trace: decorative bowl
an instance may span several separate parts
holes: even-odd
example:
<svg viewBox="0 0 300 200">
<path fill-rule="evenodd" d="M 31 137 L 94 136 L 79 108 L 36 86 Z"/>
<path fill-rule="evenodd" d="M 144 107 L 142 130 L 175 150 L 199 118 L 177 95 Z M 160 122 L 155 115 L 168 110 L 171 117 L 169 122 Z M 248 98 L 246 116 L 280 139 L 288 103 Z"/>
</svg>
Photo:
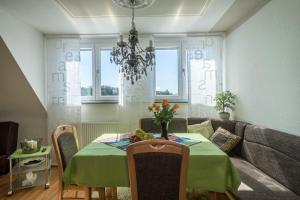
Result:
<svg viewBox="0 0 300 200">
<path fill-rule="evenodd" d="M 35 153 L 36 152 L 40 151 L 41 147 L 42 138 L 37 138 L 39 139 L 33 139 L 29 140 L 25 139 L 24 141 L 20 142 L 21 147 L 22 151 L 22 153 L 27 154 Z"/>
</svg>

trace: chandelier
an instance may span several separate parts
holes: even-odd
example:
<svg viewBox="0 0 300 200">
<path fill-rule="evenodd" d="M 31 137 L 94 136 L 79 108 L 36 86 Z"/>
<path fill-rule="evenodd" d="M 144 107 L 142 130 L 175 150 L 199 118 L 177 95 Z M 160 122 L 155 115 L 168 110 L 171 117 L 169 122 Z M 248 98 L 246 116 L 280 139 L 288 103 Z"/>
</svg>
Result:
<svg viewBox="0 0 300 200">
<path fill-rule="evenodd" d="M 143 8 L 148 6 L 152 4 L 155 0 L 113 0 L 114 3 L 120 6 L 132 9 L 132 13 L 131 30 L 129 31 L 128 42 L 123 41 L 123 35 L 121 35 L 116 47 L 114 47 L 111 53 L 110 62 L 119 65 L 119 73 L 122 73 L 126 80 L 130 80 L 132 85 L 144 76 L 147 76 L 147 70 L 148 68 L 152 69 L 155 64 L 155 50 L 152 40 L 149 41 L 149 46 L 145 48 L 145 50 L 142 49 L 139 43 L 138 35 L 138 31 L 136 29 L 134 21 L 135 13 L 135 8 Z"/>
</svg>

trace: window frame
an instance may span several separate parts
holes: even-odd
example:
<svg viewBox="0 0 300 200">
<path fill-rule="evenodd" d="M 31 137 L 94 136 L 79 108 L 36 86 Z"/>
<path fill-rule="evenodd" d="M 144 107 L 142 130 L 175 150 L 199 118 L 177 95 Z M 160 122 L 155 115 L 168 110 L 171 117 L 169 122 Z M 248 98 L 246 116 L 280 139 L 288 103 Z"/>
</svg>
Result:
<svg viewBox="0 0 300 200">
<path fill-rule="evenodd" d="M 118 103 L 119 98 L 119 94 L 118 96 L 112 96 L 104 97 L 106 96 L 101 96 L 101 68 L 100 63 L 101 65 L 100 57 L 99 53 L 101 49 L 112 49 L 117 40 L 117 38 L 83 38 L 81 41 L 80 46 L 80 50 L 86 48 L 92 49 L 92 79 L 93 87 L 92 85 L 93 91 L 92 96 L 81 96 L 81 101 L 83 104 L 94 103 Z"/>
<path fill-rule="evenodd" d="M 101 54 L 101 49 L 106 50 L 114 48 L 112 47 L 107 46 L 109 45 L 97 44 L 95 45 L 96 51 L 96 56 L 97 54 L 96 61 L 96 78 L 97 76 L 96 85 L 96 89 L 98 86 L 98 89 L 96 91 L 96 100 L 102 102 L 118 102 L 119 98 L 119 95 L 115 96 L 102 96 L 101 93 L 101 59 L 100 52 Z"/>
<path fill-rule="evenodd" d="M 183 61 L 183 52 L 184 54 L 182 47 L 182 38 L 155 38 L 155 49 L 176 49 L 178 50 L 177 54 L 178 58 L 178 64 L 177 68 L 178 72 L 178 95 L 156 95 L 156 67 L 155 65 L 154 74 L 154 96 L 155 102 L 160 102 L 163 98 L 168 98 L 170 102 L 181 102 L 183 103 L 188 101 L 187 89 L 186 86 L 187 76 L 186 72 L 187 70 L 185 65 Z"/>
<path fill-rule="evenodd" d="M 85 43 L 80 45 L 80 52 L 83 49 L 91 49 L 92 51 L 92 96 L 81 96 L 81 102 L 83 103 L 95 101 L 96 83 L 95 85 L 96 81 L 96 77 L 95 74 L 96 70 L 95 65 L 95 54 L 94 56 L 95 52 L 94 46 L 93 44 Z"/>
</svg>

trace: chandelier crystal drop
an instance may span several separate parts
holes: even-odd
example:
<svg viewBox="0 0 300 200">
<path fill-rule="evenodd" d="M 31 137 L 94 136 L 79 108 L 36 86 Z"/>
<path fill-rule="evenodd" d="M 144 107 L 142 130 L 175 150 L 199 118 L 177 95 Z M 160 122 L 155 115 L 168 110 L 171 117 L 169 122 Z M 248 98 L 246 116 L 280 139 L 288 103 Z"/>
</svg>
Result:
<svg viewBox="0 0 300 200">
<path fill-rule="evenodd" d="M 123 41 L 123 35 L 121 35 L 116 47 L 114 47 L 111 53 L 110 62 L 115 64 L 119 66 L 119 73 L 122 73 L 124 77 L 128 80 L 133 84 L 139 80 L 144 76 L 147 76 L 147 69 L 150 68 L 151 72 L 155 63 L 155 49 L 152 40 L 149 41 L 149 45 L 144 51 L 139 43 L 138 35 L 138 31 L 136 29 L 134 21 L 135 14 L 134 9 L 139 7 L 137 3 L 141 3 L 141 0 L 137 1 L 138 0 L 126 0 L 130 3 L 125 7 L 132 8 L 132 15 L 131 30 L 129 31 L 128 42 Z M 124 3 L 124 1 L 121 2 Z M 125 6 L 121 4 L 120 5 Z"/>
</svg>

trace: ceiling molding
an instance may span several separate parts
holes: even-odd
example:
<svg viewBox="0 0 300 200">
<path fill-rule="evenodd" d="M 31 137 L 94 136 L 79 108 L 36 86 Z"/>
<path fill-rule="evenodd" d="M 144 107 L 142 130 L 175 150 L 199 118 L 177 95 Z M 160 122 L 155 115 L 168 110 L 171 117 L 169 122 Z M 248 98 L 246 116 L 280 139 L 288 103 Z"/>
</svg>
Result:
<svg viewBox="0 0 300 200">
<path fill-rule="evenodd" d="M 141 37 L 186 37 L 191 37 L 210 36 L 224 36 L 227 34 L 224 32 L 196 32 L 192 33 L 150 33 L 152 34 L 144 33 L 138 35 Z M 54 38 L 78 38 L 82 39 L 89 38 L 87 39 L 94 38 L 118 38 L 119 36 L 119 34 L 113 33 L 109 34 L 44 34 L 45 38 L 49 39 Z M 122 34 L 126 37 L 128 35 L 126 34 Z"/>
<path fill-rule="evenodd" d="M 105 5 L 105 1 L 100 7 L 106 7 L 101 11 L 97 11 L 104 14 L 95 14 L 88 10 L 94 7 L 92 3 L 88 4 L 88 1 L 84 0 L 54 0 L 70 17 L 75 18 L 93 18 L 114 17 L 118 18 L 121 17 L 131 17 L 131 10 L 127 8 L 123 8 L 116 5 L 110 0 L 104 0 L 111 3 L 107 4 L 109 5 Z M 136 13 L 136 17 L 159 17 L 182 16 L 204 16 L 209 7 L 212 0 L 191 0 L 187 3 L 181 0 L 172 0 L 172 4 L 168 4 L 174 10 L 167 12 L 165 10 L 160 12 L 164 14 L 159 14 L 159 12 L 155 14 L 150 14 L 159 10 L 158 8 L 166 6 L 160 2 L 163 2 L 158 0 L 154 2 L 155 6 L 144 8 L 134 10 Z M 80 12 L 84 13 L 87 12 L 91 12 L 87 15 L 77 14 L 74 12 Z M 83 7 L 80 1 L 85 1 L 86 7 Z M 75 5 L 74 1 L 75 2 L 79 5 Z M 194 13 L 187 13 L 192 12 Z"/>
</svg>

